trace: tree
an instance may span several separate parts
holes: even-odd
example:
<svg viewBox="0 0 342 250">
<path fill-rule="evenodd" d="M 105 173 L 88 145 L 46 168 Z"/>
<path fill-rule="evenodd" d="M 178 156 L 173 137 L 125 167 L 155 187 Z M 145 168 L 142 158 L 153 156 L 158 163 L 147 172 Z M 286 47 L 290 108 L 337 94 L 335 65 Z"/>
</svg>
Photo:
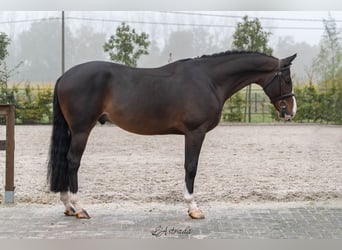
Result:
<svg viewBox="0 0 342 250">
<path fill-rule="evenodd" d="M 320 51 L 318 55 L 314 60 L 313 64 L 314 72 L 318 74 L 319 86 L 322 91 L 320 95 L 320 112 L 325 120 L 328 122 L 333 121 L 336 123 L 342 123 L 342 114 L 341 112 L 342 104 L 342 55 L 341 32 L 337 28 L 335 20 L 330 15 L 328 20 L 323 19 L 324 29 L 324 33 L 320 42 Z"/>
<path fill-rule="evenodd" d="M 273 50 L 267 45 L 269 37 L 272 33 L 264 31 L 258 18 L 251 20 L 248 19 L 248 16 L 244 16 L 243 21 L 238 23 L 234 32 L 233 36 L 232 49 L 255 51 L 262 52 L 268 54 L 272 54 Z M 248 122 L 251 122 L 251 86 L 248 86 L 246 90 L 246 102 L 249 104 L 245 106 L 248 107 Z M 245 115 L 247 114 L 246 110 L 245 109 Z"/>
<path fill-rule="evenodd" d="M 66 68 L 70 67 L 77 64 L 89 61 L 96 60 L 104 60 L 106 57 L 102 47 L 103 44 L 106 40 L 106 34 L 101 32 L 96 31 L 92 26 L 82 25 L 77 31 L 73 33 L 72 37 L 68 37 L 66 41 Z"/>
<path fill-rule="evenodd" d="M 165 46 L 161 54 L 164 61 L 170 61 L 166 58 L 170 58 L 170 53 L 172 53 L 172 60 L 174 61 L 185 58 L 189 57 L 193 57 L 213 53 L 219 49 L 215 40 L 214 41 L 215 37 L 206 30 L 201 28 L 189 30 L 183 30 L 172 32 L 169 37 L 165 44 Z"/>
<path fill-rule="evenodd" d="M 8 37 L 6 33 L 0 32 L 0 103 L 8 103 L 11 95 L 11 93 L 9 93 L 7 83 L 9 78 L 11 74 L 11 70 L 9 70 L 6 64 L 5 60 L 8 55 L 8 51 L 7 48 L 10 43 L 10 39 Z"/>
<path fill-rule="evenodd" d="M 109 52 L 110 59 L 113 61 L 125 64 L 126 65 L 136 67 L 138 59 L 143 55 L 148 55 L 148 46 L 150 45 L 149 37 L 147 33 L 143 32 L 139 34 L 133 29 L 131 30 L 130 26 L 124 23 L 120 23 L 122 24 L 118 27 L 117 27 L 115 35 L 112 35 L 109 40 L 105 43 L 103 47 L 105 52 Z"/>
<path fill-rule="evenodd" d="M 236 27 L 235 31 L 233 35 L 233 41 L 232 45 L 233 49 L 257 51 L 261 52 L 272 55 L 273 50 L 267 45 L 269 37 L 272 33 L 264 31 L 258 18 L 251 20 L 248 19 L 248 15 L 243 17 L 243 22 L 239 22 Z"/>
<path fill-rule="evenodd" d="M 337 74 L 342 65 L 342 47 L 340 43 L 340 33 L 337 29 L 335 20 L 330 16 L 328 20 L 324 19 L 323 21 L 324 27 L 324 33 L 322 38 L 320 42 L 320 51 L 318 55 L 314 60 L 313 66 L 315 70 L 319 75 L 320 82 L 325 85 L 324 88 L 327 88 L 330 83 L 333 87 L 336 84 Z"/>
<path fill-rule="evenodd" d="M 26 58 L 23 62 L 24 67 L 21 71 L 21 78 L 26 80 L 29 79 L 32 81 L 55 81 L 61 73 L 61 25 L 59 20 L 42 19 L 41 21 L 32 23 L 30 29 L 19 34 L 18 38 L 20 58 Z M 66 41 L 71 37 L 72 37 L 70 29 L 66 25 L 65 30 Z M 66 60 L 70 59 L 68 53 L 66 56 Z M 66 45 L 68 45 L 67 41 Z"/>
<path fill-rule="evenodd" d="M 2 64 L 4 60 L 8 55 L 7 47 L 10 43 L 10 39 L 8 38 L 7 34 L 6 34 L 2 32 L 0 32 L 0 65 Z"/>
<path fill-rule="evenodd" d="M 8 52 L 7 47 L 10 43 L 10 40 L 6 34 L 2 32 L 0 32 L 0 84 L 1 90 L 3 89 L 5 84 L 7 84 L 7 81 L 8 77 L 6 72 L 7 72 L 5 63 L 5 59 L 8 55 Z"/>
<path fill-rule="evenodd" d="M 185 58 L 190 57 L 192 57 L 196 55 L 193 45 L 194 39 L 194 35 L 192 31 L 190 30 L 182 30 L 180 31 L 176 31 L 171 33 L 166 42 L 163 51 L 161 52 L 162 56 L 164 62 L 170 62 L 170 52 L 172 55 L 171 57 L 173 62 L 174 61 Z"/>
</svg>

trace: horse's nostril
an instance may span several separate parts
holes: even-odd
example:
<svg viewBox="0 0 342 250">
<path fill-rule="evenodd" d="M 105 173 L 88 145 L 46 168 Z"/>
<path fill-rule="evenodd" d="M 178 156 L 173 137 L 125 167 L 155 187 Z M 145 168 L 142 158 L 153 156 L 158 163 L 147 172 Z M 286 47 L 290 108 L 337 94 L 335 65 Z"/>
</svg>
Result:
<svg viewBox="0 0 342 250">
<path fill-rule="evenodd" d="M 285 117 L 286 111 L 286 107 L 285 106 L 281 106 L 280 109 L 280 117 L 283 117 L 281 118 Z"/>
</svg>

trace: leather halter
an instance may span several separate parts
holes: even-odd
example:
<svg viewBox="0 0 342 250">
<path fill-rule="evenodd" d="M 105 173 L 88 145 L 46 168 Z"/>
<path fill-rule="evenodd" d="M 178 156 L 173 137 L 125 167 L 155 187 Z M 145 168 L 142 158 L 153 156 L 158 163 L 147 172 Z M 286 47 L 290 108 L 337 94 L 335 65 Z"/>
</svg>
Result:
<svg viewBox="0 0 342 250">
<path fill-rule="evenodd" d="M 270 81 L 263 87 L 263 90 L 266 91 L 266 90 L 273 82 L 275 78 L 279 79 L 278 84 L 279 84 L 280 94 L 279 96 L 273 97 L 271 98 L 270 96 L 271 103 L 273 103 L 274 105 L 275 102 L 284 100 L 286 98 L 295 96 L 295 94 L 293 92 L 285 94 L 282 94 L 281 80 L 282 76 L 282 71 L 284 71 L 290 68 L 290 66 L 285 67 L 281 68 L 280 67 L 280 60 L 278 60 L 278 67 L 277 71 Z"/>
</svg>

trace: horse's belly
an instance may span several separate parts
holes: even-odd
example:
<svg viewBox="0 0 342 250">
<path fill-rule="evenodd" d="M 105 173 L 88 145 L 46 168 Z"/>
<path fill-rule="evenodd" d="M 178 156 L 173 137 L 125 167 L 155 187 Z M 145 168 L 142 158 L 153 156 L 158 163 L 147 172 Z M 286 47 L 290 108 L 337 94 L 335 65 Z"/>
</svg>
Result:
<svg viewBox="0 0 342 250">
<path fill-rule="evenodd" d="M 146 117 L 142 117 L 138 115 L 134 117 L 117 116 L 111 117 L 110 115 L 110 120 L 115 124 L 121 128 L 127 131 L 138 134 L 145 135 L 170 134 L 183 134 L 182 130 L 182 126 L 178 125 L 176 121 L 174 121 L 167 119 L 158 119 Z"/>
</svg>

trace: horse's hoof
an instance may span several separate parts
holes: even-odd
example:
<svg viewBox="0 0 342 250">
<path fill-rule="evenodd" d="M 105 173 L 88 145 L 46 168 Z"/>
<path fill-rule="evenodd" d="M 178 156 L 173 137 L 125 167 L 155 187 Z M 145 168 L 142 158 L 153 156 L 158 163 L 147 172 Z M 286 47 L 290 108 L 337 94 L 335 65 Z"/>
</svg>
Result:
<svg viewBox="0 0 342 250">
<path fill-rule="evenodd" d="M 70 208 L 65 210 L 64 214 L 67 216 L 74 216 L 77 214 L 74 212 L 77 212 L 73 209 L 75 208 L 70 207 Z"/>
<path fill-rule="evenodd" d="M 200 209 L 196 209 L 194 210 L 188 211 L 188 215 L 193 219 L 204 219 L 205 217 L 203 213 Z"/>
<path fill-rule="evenodd" d="M 76 218 L 79 219 L 89 219 L 91 218 L 87 212 L 85 211 L 87 210 L 81 209 L 83 210 L 77 213 L 76 214 Z"/>
</svg>

